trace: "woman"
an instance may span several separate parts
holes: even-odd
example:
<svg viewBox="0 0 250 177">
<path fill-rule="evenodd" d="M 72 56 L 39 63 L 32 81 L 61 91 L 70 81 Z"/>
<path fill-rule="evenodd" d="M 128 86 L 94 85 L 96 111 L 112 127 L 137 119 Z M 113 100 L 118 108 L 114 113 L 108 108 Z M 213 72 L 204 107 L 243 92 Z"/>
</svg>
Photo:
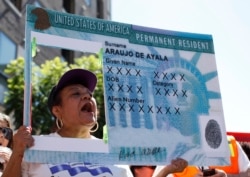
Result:
<svg viewBox="0 0 250 177">
<path fill-rule="evenodd" d="M 91 130 L 97 123 L 97 107 L 95 99 L 93 97 L 93 93 L 97 82 L 97 78 L 92 72 L 81 69 L 74 69 L 65 73 L 60 79 L 57 85 L 53 87 L 48 99 L 48 106 L 51 112 L 56 119 L 56 123 L 58 127 L 57 132 L 50 134 L 50 136 L 76 138 L 95 139 L 95 137 L 91 135 Z M 18 177 L 42 177 L 46 176 L 67 177 L 73 176 L 76 177 L 94 176 L 98 177 L 105 176 L 116 176 L 120 177 L 125 176 L 132 176 L 131 172 L 127 166 L 113 166 L 84 163 L 73 163 L 51 164 L 29 163 L 23 161 L 23 155 L 26 148 L 33 146 L 34 140 L 31 135 L 31 128 L 29 127 L 21 126 L 14 136 L 14 143 L 13 152 L 7 167 L 2 177 L 11 177 L 9 176 Z M 181 171 L 187 166 L 187 161 L 180 159 L 175 159 L 173 163 L 167 166 L 156 175 L 158 177 L 165 176 L 169 173 Z M 73 170 L 75 174 L 71 174 Z M 63 167 L 67 166 L 67 168 Z"/>
<path fill-rule="evenodd" d="M 6 115 L 2 113 L 0 113 L 0 176 L 1 176 L 10 158 L 12 151 L 11 149 L 12 147 L 13 132 L 11 128 L 10 129 L 10 124 L 9 117 Z"/>
</svg>

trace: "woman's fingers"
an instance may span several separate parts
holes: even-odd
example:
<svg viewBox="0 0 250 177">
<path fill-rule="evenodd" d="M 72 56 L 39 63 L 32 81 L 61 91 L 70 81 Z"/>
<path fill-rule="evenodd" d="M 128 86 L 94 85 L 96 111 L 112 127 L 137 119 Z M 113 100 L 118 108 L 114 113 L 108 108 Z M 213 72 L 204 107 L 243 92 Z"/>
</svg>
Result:
<svg viewBox="0 0 250 177">
<path fill-rule="evenodd" d="M 28 147 L 30 147 L 34 145 L 34 140 L 31 134 L 31 128 L 29 127 L 21 126 L 18 130 L 14 136 L 14 147 L 19 148 L 23 147 L 22 148 L 23 150 Z"/>
</svg>

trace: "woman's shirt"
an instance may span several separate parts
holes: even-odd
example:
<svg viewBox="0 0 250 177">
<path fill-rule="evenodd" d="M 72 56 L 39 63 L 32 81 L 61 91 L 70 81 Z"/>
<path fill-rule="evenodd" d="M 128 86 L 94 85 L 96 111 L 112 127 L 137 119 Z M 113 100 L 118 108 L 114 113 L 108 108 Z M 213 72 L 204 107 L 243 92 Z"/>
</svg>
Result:
<svg viewBox="0 0 250 177">
<path fill-rule="evenodd" d="M 129 168 L 129 166 L 125 165 L 108 165 L 94 164 L 83 162 L 75 162 L 56 164 L 31 163 L 27 162 L 23 162 L 22 165 L 22 177 L 131 177 L 133 176 Z M 53 133 L 48 136 L 54 136 L 61 137 L 57 133 Z M 96 137 L 92 137 L 93 140 Z"/>
</svg>

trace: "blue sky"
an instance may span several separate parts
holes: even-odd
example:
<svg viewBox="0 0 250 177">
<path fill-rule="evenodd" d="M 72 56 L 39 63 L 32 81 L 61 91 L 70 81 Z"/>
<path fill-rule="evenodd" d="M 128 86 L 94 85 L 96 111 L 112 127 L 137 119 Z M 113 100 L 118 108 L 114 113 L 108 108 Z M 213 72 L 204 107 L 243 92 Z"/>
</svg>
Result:
<svg viewBox="0 0 250 177">
<path fill-rule="evenodd" d="M 250 5 L 250 0 L 244 0 L 239 1 L 235 0 L 185 0 L 187 1 L 177 0 L 172 1 L 168 0 L 112 0 L 111 8 L 112 6 L 112 21 L 120 22 L 162 29 L 207 34 L 211 34 L 213 38 L 215 50 L 215 54 L 222 98 L 226 127 L 227 131 L 246 132 L 250 132 L 250 126 L 246 123 L 250 117 L 250 78 L 250 20 L 249 21 L 250 13 L 249 9 Z"/>
</svg>

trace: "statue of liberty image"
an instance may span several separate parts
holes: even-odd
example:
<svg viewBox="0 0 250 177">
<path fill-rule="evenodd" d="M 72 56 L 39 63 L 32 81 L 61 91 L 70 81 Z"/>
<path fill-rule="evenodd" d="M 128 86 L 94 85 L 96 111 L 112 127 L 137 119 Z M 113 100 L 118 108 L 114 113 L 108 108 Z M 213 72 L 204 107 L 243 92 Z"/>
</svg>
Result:
<svg viewBox="0 0 250 177">
<path fill-rule="evenodd" d="M 181 137 L 187 137 L 184 143 L 183 138 L 179 140 L 178 139 L 171 140 L 171 137 L 165 141 L 172 141 L 175 146 L 175 150 L 170 156 L 170 158 L 185 155 L 185 153 L 192 149 L 199 149 L 201 144 L 201 139 L 199 119 L 202 115 L 208 116 L 210 109 L 210 99 L 220 99 L 221 97 L 219 91 L 209 91 L 207 87 L 207 82 L 217 76 L 217 71 L 212 71 L 208 73 L 202 73 L 197 66 L 197 64 L 201 57 L 201 53 L 195 53 L 190 61 L 181 57 L 178 51 L 175 51 L 173 57 L 169 58 L 167 62 L 157 67 L 153 81 L 159 84 L 154 85 L 155 95 L 155 105 L 161 108 L 161 112 L 158 111 L 156 118 L 156 126 L 158 130 L 169 132 L 178 131 Z M 214 144 L 218 143 L 221 138 L 220 128 L 215 120 L 215 126 L 210 127 L 208 130 L 208 136 L 209 136 L 215 133 L 217 137 L 214 138 Z M 192 164 L 199 159 L 203 159 L 203 155 L 199 155 L 199 157 L 194 157 Z M 212 129 L 216 126 L 216 130 Z"/>
<path fill-rule="evenodd" d="M 161 65 L 160 71 L 158 68 L 157 72 L 161 73 L 159 81 L 164 83 L 168 83 L 168 87 L 161 88 L 162 92 L 161 96 L 163 95 L 162 99 L 157 99 L 163 102 L 160 104 L 166 105 L 166 113 L 164 116 L 168 118 L 164 121 L 167 121 L 171 127 L 172 126 L 179 130 L 184 136 L 190 135 L 198 131 L 197 119 L 197 115 L 204 114 L 208 114 L 209 110 L 209 102 L 205 79 L 200 72 L 193 63 L 181 58 L 174 57 L 169 59 L 165 65 Z M 159 117 L 158 124 L 157 123 L 158 130 L 162 128 L 163 117 Z"/>
</svg>

